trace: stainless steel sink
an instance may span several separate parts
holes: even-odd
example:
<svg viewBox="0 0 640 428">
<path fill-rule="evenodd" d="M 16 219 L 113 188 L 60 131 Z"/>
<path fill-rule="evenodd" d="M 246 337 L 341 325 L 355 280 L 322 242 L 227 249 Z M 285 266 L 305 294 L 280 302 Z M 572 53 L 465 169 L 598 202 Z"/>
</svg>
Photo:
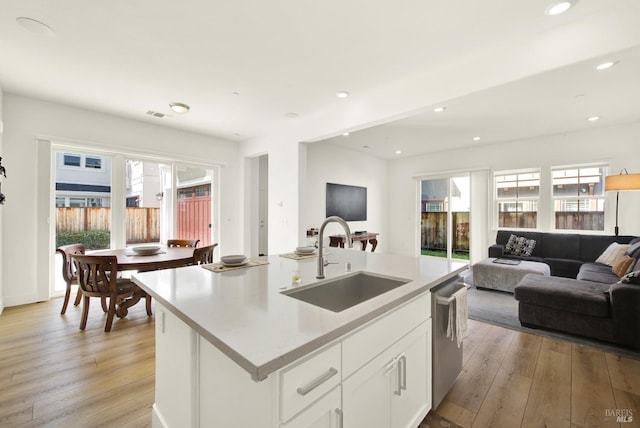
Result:
<svg viewBox="0 0 640 428">
<path fill-rule="evenodd" d="M 322 308 L 335 312 L 340 312 L 351 307 L 410 282 L 410 280 L 383 276 L 366 272 L 360 271 L 336 278 L 318 282 L 310 285 L 284 291 L 281 293 Z"/>
</svg>

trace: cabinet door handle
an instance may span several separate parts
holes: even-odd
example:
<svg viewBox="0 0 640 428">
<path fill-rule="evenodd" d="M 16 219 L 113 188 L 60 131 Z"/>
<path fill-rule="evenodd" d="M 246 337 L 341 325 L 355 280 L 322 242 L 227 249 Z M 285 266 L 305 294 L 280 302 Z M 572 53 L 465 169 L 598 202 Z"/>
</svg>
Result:
<svg viewBox="0 0 640 428">
<path fill-rule="evenodd" d="M 406 376 L 407 372 L 407 361 L 406 356 L 404 353 L 400 356 L 399 360 L 399 364 L 401 372 L 401 377 L 400 386 L 401 390 L 406 390 L 407 388 L 407 380 Z"/>
<path fill-rule="evenodd" d="M 310 392 L 332 377 L 338 373 L 337 369 L 331 367 L 328 371 L 321 375 L 317 378 L 306 385 L 302 387 L 297 387 L 297 393 L 303 396 L 307 395 Z"/>
<path fill-rule="evenodd" d="M 341 409 L 336 408 L 335 411 L 337 423 L 336 428 L 343 428 L 343 413 Z"/>
</svg>

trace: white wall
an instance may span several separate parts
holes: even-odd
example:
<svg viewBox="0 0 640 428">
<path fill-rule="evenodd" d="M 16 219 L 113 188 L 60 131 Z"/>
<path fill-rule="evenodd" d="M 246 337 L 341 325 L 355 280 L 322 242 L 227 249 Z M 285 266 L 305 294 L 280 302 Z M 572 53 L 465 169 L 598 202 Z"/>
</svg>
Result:
<svg viewBox="0 0 640 428">
<path fill-rule="evenodd" d="M 5 225 L 3 219 L 4 206 L 0 206 L 0 313 L 2 313 L 4 306 L 3 279 L 2 271 L 4 273 L 3 264 L 3 250 L 5 239 L 4 240 L 5 234 L 4 233 Z M 4 156 L 3 151 L 4 153 L 3 146 L 4 124 L 3 107 L 4 106 L 3 99 L 4 92 L 0 86 L 0 157 Z M 3 176 L 0 180 L 3 184 L 5 182 L 4 178 Z"/>
<path fill-rule="evenodd" d="M 10 306 L 33 302 L 47 297 L 48 274 L 46 270 L 38 272 L 34 267 L 44 266 L 48 261 L 33 257 L 34 249 L 47 249 L 49 255 L 53 253 L 55 243 L 49 243 L 47 210 L 42 207 L 47 202 L 40 194 L 45 192 L 42 178 L 38 178 L 36 161 L 39 155 L 41 164 L 47 162 L 37 148 L 36 137 L 58 141 L 69 141 L 85 144 L 89 147 L 106 148 L 125 153 L 134 153 L 165 157 L 177 160 L 218 164 L 225 164 L 220 169 L 221 194 L 219 227 L 221 252 L 232 253 L 240 250 L 240 224 L 238 215 L 241 202 L 238 197 L 238 144 L 211 137 L 183 131 L 44 101 L 17 95 L 4 93 L 4 153 L 11 176 L 3 190 L 10 198 L 4 208 L 2 241 L 14 249 L 21 247 L 21 251 L 4 252 L 0 262 L 7 269 L 2 269 L 0 281 L 4 284 L 3 296 L 5 305 Z"/>
<path fill-rule="evenodd" d="M 616 174 L 624 167 L 631 173 L 640 173 L 640 156 L 637 151 L 640 138 L 640 122 L 636 124 L 598 128 L 593 130 L 491 145 L 485 145 L 452 151 L 445 151 L 423 156 L 392 161 L 389 166 L 389 206 L 394 208 L 390 209 L 389 220 L 394 227 L 391 233 L 390 252 L 414 254 L 416 227 L 413 212 L 415 208 L 415 175 L 426 173 L 436 173 L 444 171 L 472 169 L 487 166 L 493 171 L 540 167 L 544 171 L 553 166 L 598 162 L 610 162 L 610 174 Z M 620 234 L 640 235 L 640 191 L 634 192 L 624 192 L 620 194 Z M 552 219 L 548 216 L 544 202 L 549 200 L 551 190 L 549 182 L 541 185 L 541 211 L 539 229 L 545 231 L 551 230 Z M 605 234 L 613 234 L 615 219 L 615 192 L 607 195 L 605 211 Z M 495 241 L 492 216 L 489 216 L 486 226 L 480 230 L 472 230 L 471 240 L 484 240 L 490 243 Z M 487 202 L 491 201 L 492 192 L 489 187 Z"/>
<path fill-rule="evenodd" d="M 351 231 L 363 230 L 380 233 L 378 238 L 379 244 L 375 252 L 386 252 L 390 241 L 388 223 L 387 161 L 327 143 L 312 143 L 307 145 L 306 173 L 306 183 L 304 189 L 301 189 L 300 203 L 301 207 L 300 224 L 304 232 L 311 227 L 319 228 L 325 218 L 326 200 L 326 182 L 367 187 L 367 221 L 352 221 L 348 223 Z M 335 234 L 344 234 L 342 226 L 332 223 L 326 226 L 325 235 L 325 246 L 329 243 L 328 236 Z M 301 233 L 301 243 L 306 243 L 306 236 Z M 359 248 L 360 243 L 354 245 Z"/>
</svg>

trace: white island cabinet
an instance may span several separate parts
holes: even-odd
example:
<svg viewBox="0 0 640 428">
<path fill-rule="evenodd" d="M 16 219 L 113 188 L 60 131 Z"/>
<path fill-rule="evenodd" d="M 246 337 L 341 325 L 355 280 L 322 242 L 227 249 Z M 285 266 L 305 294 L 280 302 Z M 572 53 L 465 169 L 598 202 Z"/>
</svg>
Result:
<svg viewBox="0 0 640 428">
<path fill-rule="evenodd" d="M 268 265 L 235 271 L 235 276 L 212 272 L 197 266 L 135 275 L 135 281 L 156 298 L 156 401 L 153 408 L 153 427 L 352 428 L 393 428 L 417 427 L 431 407 L 431 288 L 455 276 L 465 265 L 406 257 L 377 255 L 332 248 L 332 257 L 351 262 L 353 268 L 406 279 L 407 284 L 340 312 L 332 312 L 281 294 L 292 269 L 300 271 L 309 284 L 315 282 L 313 265 L 270 256 Z M 335 277 L 345 273 L 336 269 Z"/>
</svg>

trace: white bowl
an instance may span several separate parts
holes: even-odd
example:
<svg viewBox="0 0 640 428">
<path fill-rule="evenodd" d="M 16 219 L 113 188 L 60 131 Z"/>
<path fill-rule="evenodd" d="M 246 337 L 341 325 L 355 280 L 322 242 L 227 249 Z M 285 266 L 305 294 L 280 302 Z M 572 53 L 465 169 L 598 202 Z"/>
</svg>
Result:
<svg viewBox="0 0 640 428">
<path fill-rule="evenodd" d="M 225 265 L 239 265 L 244 263 L 248 260 L 247 259 L 245 255 L 229 255 L 221 257 L 221 262 Z"/>
<path fill-rule="evenodd" d="M 308 255 L 313 254 L 316 250 L 316 248 L 314 247 L 297 247 L 296 249 L 296 253 L 300 255 Z"/>
<path fill-rule="evenodd" d="M 135 253 L 139 255 L 151 255 L 155 254 L 159 252 L 161 248 L 160 246 L 154 246 L 143 246 L 133 247 L 132 250 Z"/>
</svg>

